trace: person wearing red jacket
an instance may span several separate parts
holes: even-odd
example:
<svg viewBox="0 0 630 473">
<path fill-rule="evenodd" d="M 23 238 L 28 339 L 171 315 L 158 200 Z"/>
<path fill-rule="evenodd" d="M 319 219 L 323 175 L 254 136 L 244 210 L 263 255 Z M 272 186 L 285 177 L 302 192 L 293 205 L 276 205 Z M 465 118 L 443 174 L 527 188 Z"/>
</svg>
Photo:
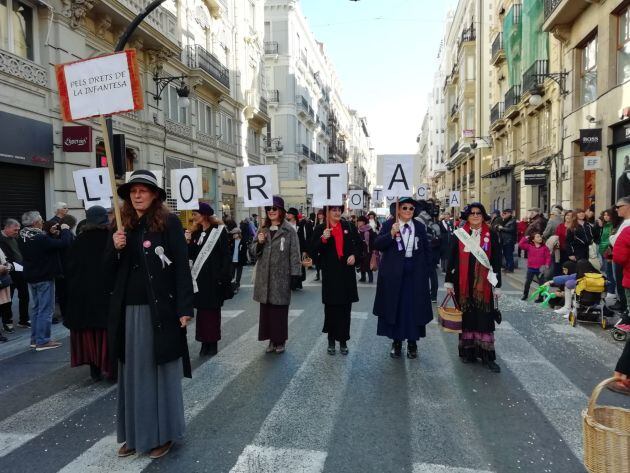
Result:
<svg viewBox="0 0 630 473">
<path fill-rule="evenodd" d="M 616 208 L 620 217 L 625 219 L 614 238 L 611 238 L 611 243 L 613 247 L 613 262 L 617 265 L 623 268 L 623 276 L 622 285 L 625 292 L 626 298 L 630 297 L 630 196 L 626 196 L 618 200 Z M 615 383 L 607 385 L 611 390 L 630 395 L 630 341 L 627 342 L 623 352 L 616 365 L 614 376 L 620 380 Z"/>
</svg>

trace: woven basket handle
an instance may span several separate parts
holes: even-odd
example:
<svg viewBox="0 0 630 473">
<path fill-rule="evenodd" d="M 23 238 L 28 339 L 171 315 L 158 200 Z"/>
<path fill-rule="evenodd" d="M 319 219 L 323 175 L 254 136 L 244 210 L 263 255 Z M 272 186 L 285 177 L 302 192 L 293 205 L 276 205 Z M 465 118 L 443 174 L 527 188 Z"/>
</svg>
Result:
<svg viewBox="0 0 630 473">
<path fill-rule="evenodd" d="M 448 303 L 449 299 L 451 299 L 456 309 L 460 310 L 459 306 L 455 297 L 454 294 L 448 292 L 444 299 L 440 305 L 440 307 L 446 307 L 447 303 Z"/>
<path fill-rule="evenodd" d="M 597 400 L 602 391 L 607 385 L 620 380 L 614 377 L 610 378 L 606 379 L 601 382 L 595 387 L 589 400 L 588 407 L 587 411 L 589 416 L 593 416 Z"/>
</svg>

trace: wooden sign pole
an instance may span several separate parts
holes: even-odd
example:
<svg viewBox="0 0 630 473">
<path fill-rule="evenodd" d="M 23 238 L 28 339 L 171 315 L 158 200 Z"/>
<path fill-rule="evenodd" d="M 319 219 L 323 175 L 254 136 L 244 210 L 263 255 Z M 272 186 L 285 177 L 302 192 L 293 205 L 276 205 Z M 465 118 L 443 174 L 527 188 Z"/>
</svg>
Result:
<svg viewBox="0 0 630 473">
<path fill-rule="evenodd" d="M 111 146 L 110 139 L 105 117 L 101 114 L 100 120 L 103 137 L 108 168 L 112 195 L 112 200 L 114 208 L 117 230 L 124 230 L 122 223 L 119 204 L 116 187 L 113 163 L 113 156 L 111 150 Z"/>
</svg>

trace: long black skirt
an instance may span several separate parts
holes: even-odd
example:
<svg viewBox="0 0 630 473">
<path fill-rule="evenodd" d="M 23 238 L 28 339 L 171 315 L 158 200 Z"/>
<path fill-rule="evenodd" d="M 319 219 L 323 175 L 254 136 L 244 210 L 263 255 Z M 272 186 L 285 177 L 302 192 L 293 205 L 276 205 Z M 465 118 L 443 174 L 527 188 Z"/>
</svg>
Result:
<svg viewBox="0 0 630 473">
<path fill-rule="evenodd" d="M 328 334 L 328 338 L 341 342 L 345 342 L 350 339 L 351 308 L 352 304 L 348 302 L 348 304 L 337 305 L 325 304 L 324 308 L 325 318 L 322 332 Z"/>
<path fill-rule="evenodd" d="M 258 339 L 261 341 L 266 340 L 270 340 L 273 344 L 278 345 L 284 344 L 288 338 L 288 317 L 289 305 L 284 305 L 262 304 L 260 304 L 259 327 L 259 335 Z"/>
</svg>

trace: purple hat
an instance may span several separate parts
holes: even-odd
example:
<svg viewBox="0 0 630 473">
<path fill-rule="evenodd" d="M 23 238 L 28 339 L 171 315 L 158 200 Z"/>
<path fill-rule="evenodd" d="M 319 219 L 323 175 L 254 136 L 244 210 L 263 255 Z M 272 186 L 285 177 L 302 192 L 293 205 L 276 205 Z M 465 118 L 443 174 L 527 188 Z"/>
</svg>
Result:
<svg viewBox="0 0 630 473">
<path fill-rule="evenodd" d="M 285 210 L 284 206 L 285 204 L 283 198 L 282 198 L 279 196 L 274 195 L 273 198 L 273 206 L 277 207 L 283 210 Z"/>
<path fill-rule="evenodd" d="M 209 217 L 214 215 L 214 211 L 212 207 L 208 204 L 204 202 L 199 202 L 199 209 L 197 210 L 193 210 L 204 216 L 208 216 Z"/>
</svg>

